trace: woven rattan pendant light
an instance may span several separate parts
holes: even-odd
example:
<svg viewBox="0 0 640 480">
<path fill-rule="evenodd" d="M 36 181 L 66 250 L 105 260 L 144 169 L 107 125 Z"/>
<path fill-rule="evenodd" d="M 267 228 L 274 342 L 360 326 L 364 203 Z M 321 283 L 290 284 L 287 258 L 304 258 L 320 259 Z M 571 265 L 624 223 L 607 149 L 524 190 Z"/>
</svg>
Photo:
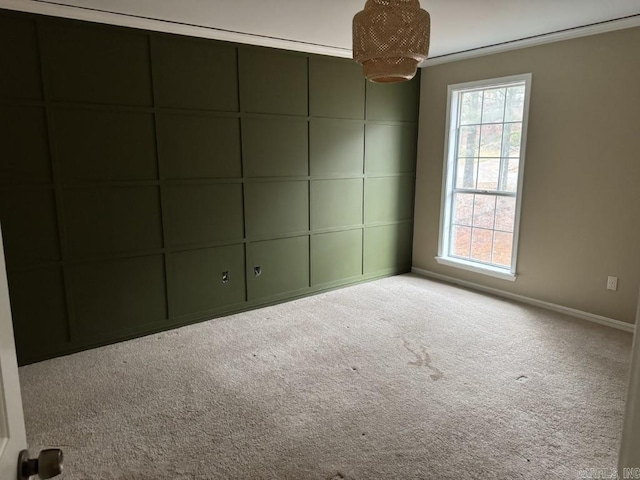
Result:
<svg viewBox="0 0 640 480">
<path fill-rule="evenodd" d="M 353 59 L 362 64 L 365 77 L 374 82 L 389 83 L 409 80 L 416 75 L 418 64 L 427 58 L 429 46 L 430 24 L 430 16 L 428 12 L 420 8 L 419 0 L 367 0 L 363 11 L 356 14 L 353 20 Z"/>
</svg>

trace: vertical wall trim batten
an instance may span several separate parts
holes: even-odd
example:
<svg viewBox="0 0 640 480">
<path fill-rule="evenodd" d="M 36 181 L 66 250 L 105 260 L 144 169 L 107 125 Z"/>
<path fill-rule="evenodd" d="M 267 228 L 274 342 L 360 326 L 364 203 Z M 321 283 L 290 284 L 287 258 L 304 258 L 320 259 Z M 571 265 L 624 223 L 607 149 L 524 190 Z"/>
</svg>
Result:
<svg viewBox="0 0 640 480">
<path fill-rule="evenodd" d="M 171 295 L 172 289 L 172 272 L 167 231 L 166 207 L 167 203 L 166 194 L 167 196 L 163 160 L 162 162 L 161 145 L 159 138 L 159 121 L 158 117 L 159 111 L 157 87 L 157 82 L 154 65 L 155 65 L 154 46 L 156 39 L 156 35 L 149 33 L 147 37 L 148 48 L 152 103 L 152 113 L 154 120 L 155 148 L 156 152 L 157 177 L 159 182 L 159 199 L 160 215 L 162 230 L 162 240 L 164 271 L 165 299 L 165 303 L 168 320 L 174 317 L 174 307 Z"/>
<path fill-rule="evenodd" d="M 69 251 L 65 224 L 63 183 L 60 169 L 60 165 L 55 146 L 55 131 L 52 101 L 52 89 L 48 74 L 48 61 L 46 53 L 46 43 L 42 39 L 43 34 L 42 30 L 44 22 L 41 18 L 36 17 L 34 21 L 37 38 L 38 51 L 40 62 L 40 69 L 42 85 L 42 91 L 47 127 L 48 142 L 52 173 L 52 180 L 56 213 L 56 220 L 58 231 L 60 255 L 66 306 L 68 335 L 69 342 L 73 343 L 78 340 L 77 336 L 76 319 L 73 295 L 72 281 L 69 262 Z"/>
<path fill-rule="evenodd" d="M 238 120 L 239 124 L 240 146 L 241 172 L 242 206 L 243 217 L 242 221 L 243 229 L 244 257 L 244 265 L 245 273 L 244 277 L 245 289 L 245 301 L 249 301 L 249 291 L 250 287 L 249 282 L 251 271 L 249 258 L 250 248 L 248 239 L 246 210 L 247 200 L 247 194 L 246 189 L 247 185 L 246 162 L 245 155 L 246 149 L 244 144 L 245 140 L 243 132 L 244 127 L 243 123 L 244 117 L 244 100 L 242 96 L 241 67 L 241 47 L 236 46 L 235 50 L 236 56 L 236 77 L 238 110 L 239 116 Z"/>
<path fill-rule="evenodd" d="M 366 221 L 366 188 L 367 182 L 366 177 L 367 165 L 366 167 L 367 149 L 367 116 L 368 114 L 367 109 L 368 89 L 369 91 L 368 81 L 364 80 L 364 96 L 363 119 L 362 125 L 363 131 L 363 137 L 362 180 L 362 260 L 362 274 L 364 275 L 366 271 L 365 266 L 366 257 L 365 253 L 367 232 Z"/>
<path fill-rule="evenodd" d="M 309 231 L 308 242 L 309 267 L 308 272 L 308 285 L 313 286 L 313 275 L 314 265 L 312 253 L 312 230 L 313 232 L 312 224 L 312 189 L 311 164 L 311 107 L 310 103 L 311 95 L 311 60 L 308 55 L 306 59 L 307 69 L 307 174 L 310 178 L 307 182 L 308 208 L 308 224 L 307 226 Z"/>
</svg>

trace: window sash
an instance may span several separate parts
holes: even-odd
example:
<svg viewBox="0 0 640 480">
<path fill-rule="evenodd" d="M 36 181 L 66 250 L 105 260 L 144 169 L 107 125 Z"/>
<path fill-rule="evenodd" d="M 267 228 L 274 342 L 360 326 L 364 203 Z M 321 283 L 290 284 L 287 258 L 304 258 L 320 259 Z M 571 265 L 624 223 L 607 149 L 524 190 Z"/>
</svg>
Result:
<svg viewBox="0 0 640 480">
<path fill-rule="evenodd" d="M 493 268 L 509 270 L 513 262 L 514 246 L 512 242 L 511 249 L 511 260 L 510 265 L 506 265 L 492 262 L 485 261 L 471 257 L 471 251 L 469 256 L 456 255 L 453 246 L 455 239 L 454 231 L 456 227 L 470 228 L 472 232 L 475 229 L 490 231 L 492 235 L 491 247 L 490 251 L 493 259 L 494 247 L 495 233 L 502 233 L 512 235 L 515 239 L 516 218 L 517 214 L 514 211 L 513 226 L 512 231 L 496 228 L 496 224 L 497 210 L 493 211 L 493 223 L 491 228 L 475 226 L 472 212 L 471 224 L 457 223 L 455 220 L 456 203 L 452 200 L 450 205 L 449 220 L 447 254 L 448 257 L 462 260 L 466 262 L 479 263 Z M 508 198 L 517 198 L 517 193 L 511 193 L 476 190 L 462 189 L 452 190 L 451 198 L 455 197 L 456 193 L 479 195 L 497 198 L 501 197 Z"/>
</svg>

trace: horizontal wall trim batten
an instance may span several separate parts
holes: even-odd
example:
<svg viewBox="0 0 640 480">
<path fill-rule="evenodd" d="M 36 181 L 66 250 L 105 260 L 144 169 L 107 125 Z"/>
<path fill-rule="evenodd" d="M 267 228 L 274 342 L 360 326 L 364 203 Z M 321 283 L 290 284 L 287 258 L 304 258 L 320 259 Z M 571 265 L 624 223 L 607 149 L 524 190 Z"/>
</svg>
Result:
<svg viewBox="0 0 640 480">
<path fill-rule="evenodd" d="M 63 268 L 64 264 L 61 260 L 51 260 L 47 261 L 44 261 L 40 263 L 31 263 L 14 266 L 7 266 L 6 271 L 11 274 L 17 272 L 27 272 L 40 270 L 53 269 L 59 269 Z"/>
<path fill-rule="evenodd" d="M 45 100 L 16 100 L 0 98 L 0 107 L 23 107 L 44 108 L 48 107 L 56 111 L 62 110 L 69 111 L 84 111 L 134 113 L 140 113 L 194 117 L 200 116 L 208 118 L 241 118 L 263 119 L 267 120 L 272 119 L 305 122 L 314 122 L 326 120 L 363 125 L 409 126 L 416 125 L 416 121 L 404 120 L 384 120 L 349 118 L 317 116 L 313 115 L 301 115 L 279 114 L 239 111 L 226 111 L 201 108 L 182 107 L 146 106 L 124 105 L 112 103 L 98 103 L 75 101 Z"/>
<path fill-rule="evenodd" d="M 0 190 L 7 190 L 7 191 L 24 189 L 43 190 L 54 190 L 54 185 L 50 179 L 35 179 L 13 180 L 7 180 L 3 179 L 0 183 Z"/>
<path fill-rule="evenodd" d="M 273 240 L 322 235 L 330 233 L 336 233 L 357 230 L 365 230 L 374 229 L 379 227 L 400 225 L 413 223 L 413 219 L 406 219 L 344 226 L 327 228 L 320 228 L 303 231 L 261 235 L 201 243 L 169 245 L 163 248 L 134 250 L 122 252 L 108 253 L 96 252 L 75 256 L 70 255 L 66 263 L 70 266 L 84 265 L 123 260 L 167 254 L 168 255 L 193 251 L 211 249 L 228 246 L 263 242 Z M 64 263 L 60 260 L 53 260 L 48 262 L 20 264 L 8 267 L 7 271 L 11 273 L 15 272 L 30 271 L 45 268 L 63 267 Z"/>
<path fill-rule="evenodd" d="M 484 56 L 530 47 L 572 39 L 587 36 L 610 32 L 640 26 L 640 14 L 632 16 L 608 21 L 590 25 L 563 30 L 521 39 L 450 54 L 429 58 L 420 65 L 421 68 Z"/>
<path fill-rule="evenodd" d="M 23 107 L 44 108 L 46 104 L 45 100 L 31 99 L 14 99 L 0 96 L 0 107 Z"/>
<path fill-rule="evenodd" d="M 347 176 L 312 175 L 302 176 L 278 176 L 246 177 L 174 178 L 127 180 L 102 180 L 66 179 L 60 183 L 62 188 L 72 190 L 103 188 L 119 188 L 153 186 L 165 185 L 170 186 L 193 185 L 203 185 L 255 183 L 318 181 L 399 178 L 415 178 L 415 172 L 401 172 L 384 174 L 377 173 L 357 174 L 351 174 Z M 0 181 L 0 189 L 21 188 L 28 186 L 53 188 L 54 184 L 49 180 L 45 179 L 39 180 L 29 180 L 20 181 Z"/>
<path fill-rule="evenodd" d="M 412 267 L 411 271 L 416 274 L 429 278 L 457 285 L 522 303 L 565 314 L 580 319 L 632 333 L 635 331 L 635 325 L 625 322 L 560 305 L 512 293 L 502 290 L 484 286 L 479 284 L 436 273 L 415 267 Z"/>
<path fill-rule="evenodd" d="M 0 0 L 0 8 L 12 10 L 71 19 L 159 32 L 245 44 L 337 57 L 352 58 L 352 49 L 321 45 L 242 32 L 228 31 L 211 27 L 183 24 L 164 20 L 135 16 L 127 14 L 113 12 L 52 3 L 38 0 Z"/>
<path fill-rule="evenodd" d="M 97 189 L 110 189 L 131 188 L 160 186 L 161 180 L 156 179 L 126 180 L 87 181 L 82 179 L 78 180 L 68 180 L 66 179 L 58 184 L 65 190 L 81 190 L 86 189 L 90 190 Z"/>
</svg>

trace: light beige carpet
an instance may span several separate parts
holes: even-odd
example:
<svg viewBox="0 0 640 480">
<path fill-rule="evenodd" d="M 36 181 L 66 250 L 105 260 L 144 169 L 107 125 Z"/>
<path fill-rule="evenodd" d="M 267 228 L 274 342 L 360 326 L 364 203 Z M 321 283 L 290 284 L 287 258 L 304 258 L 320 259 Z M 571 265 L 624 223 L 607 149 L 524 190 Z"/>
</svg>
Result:
<svg viewBox="0 0 640 480">
<path fill-rule="evenodd" d="M 20 370 L 29 442 L 33 452 L 44 446 L 61 446 L 66 454 L 66 479 L 156 480 L 209 479 L 504 479 L 535 479 L 578 478 L 579 469 L 615 467 L 621 427 L 632 336 L 626 333 L 409 275 L 402 275 L 171 331 L 24 367 Z"/>
</svg>

